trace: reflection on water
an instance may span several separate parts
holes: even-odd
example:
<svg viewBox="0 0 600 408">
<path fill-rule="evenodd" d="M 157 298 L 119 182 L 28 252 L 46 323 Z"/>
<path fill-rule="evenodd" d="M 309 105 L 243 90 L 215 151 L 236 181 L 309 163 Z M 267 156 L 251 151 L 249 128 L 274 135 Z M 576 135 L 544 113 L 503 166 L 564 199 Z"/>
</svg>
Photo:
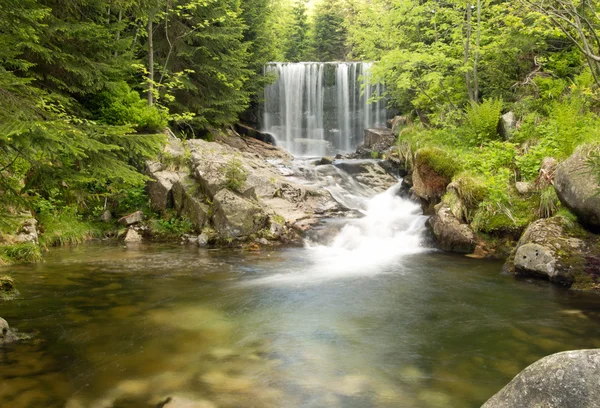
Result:
<svg viewBox="0 0 600 408">
<path fill-rule="evenodd" d="M 22 293 L 22 300 L 0 304 L 0 315 L 24 332 L 37 332 L 36 340 L 0 350 L 0 407 L 153 407 L 170 397 L 194 401 L 200 407 L 477 407 L 524 367 L 544 355 L 568 349 L 600 347 L 600 299 L 558 290 L 543 283 L 518 281 L 499 275 L 500 264 L 435 253 L 417 253 L 376 265 L 378 273 L 352 274 L 319 281 L 296 279 L 278 285 L 274 276 L 300 276 L 312 265 L 318 265 L 312 248 L 256 253 L 197 250 L 182 247 L 144 246 L 129 249 L 119 246 L 92 246 L 53 251 L 42 265 L 10 269 Z M 342 262 L 334 257 L 325 262 Z"/>
</svg>

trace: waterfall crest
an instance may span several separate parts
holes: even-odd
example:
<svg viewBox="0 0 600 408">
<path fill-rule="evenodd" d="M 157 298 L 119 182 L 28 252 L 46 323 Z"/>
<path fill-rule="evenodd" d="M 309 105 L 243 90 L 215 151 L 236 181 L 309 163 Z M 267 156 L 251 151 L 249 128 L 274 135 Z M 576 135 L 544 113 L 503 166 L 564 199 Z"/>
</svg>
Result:
<svg viewBox="0 0 600 408">
<path fill-rule="evenodd" d="M 263 107 L 262 130 L 274 135 L 279 145 L 297 156 L 319 156 L 354 150 L 362 141 L 364 128 L 384 127 L 387 118 L 386 103 L 381 98 L 371 99 L 385 92 L 383 85 L 369 85 L 371 63 L 359 62 L 334 62 L 328 63 L 304 62 L 302 63 L 270 63 L 265 68 L 265 74 L 276 74 L 276 81 L 266 87 Z"/>
</svg>

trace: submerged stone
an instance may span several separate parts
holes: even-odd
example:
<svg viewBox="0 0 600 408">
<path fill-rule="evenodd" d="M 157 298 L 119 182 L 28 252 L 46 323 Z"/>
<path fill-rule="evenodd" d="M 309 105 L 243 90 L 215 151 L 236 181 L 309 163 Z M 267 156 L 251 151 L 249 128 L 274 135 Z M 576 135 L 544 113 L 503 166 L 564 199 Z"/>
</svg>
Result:
<svg viewBox="0 0 600 408">
<path fill-rule="evenodd" d="M 8 276 L 0 276 L 0 300 L 10 300 L 18 296 L 19 293 L 15 286 L 12 278 Z"/>
</svg>

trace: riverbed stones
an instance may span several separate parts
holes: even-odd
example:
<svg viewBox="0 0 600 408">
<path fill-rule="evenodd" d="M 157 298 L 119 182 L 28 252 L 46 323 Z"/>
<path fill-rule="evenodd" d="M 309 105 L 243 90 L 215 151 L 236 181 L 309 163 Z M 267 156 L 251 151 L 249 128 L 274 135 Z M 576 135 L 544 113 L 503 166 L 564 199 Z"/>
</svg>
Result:
<svg viewBox="0 0 600 408">
<path fill-rule="evenodd" d="M 144 219 L 144 215 L 141 211 L 137 211 L 119 219 L 118 223 L 124 226 L 129 226 L 142 222 Z"/>
<path fill-rule="evenodd" d="M 591 230 L 596 232 L 600 231 L 600 196 L 598 193 L 600 186 L 597 175 L 589 165 L 588 163 L 590 155 L 593 149 L 589 146 L 579 148 L 575 153 L 557 167 L 554 179 L 554 185 L 558 196 L 561 202 L 575 214 L 576 214 L 582 224 Z"/>
<path fill-rule="evenodd" d="M 592 349 L 588 350 L 578 350 L 562 352 L 545 357 L 526 368 L 520 373 L 507 385 L 484 404 L 481 408 L 505 408 L 528 407 L 561 408 L 600 407 L 600 349 Z"/>
<path fill-rule="evenodd" d="M 454 215 L 448 205 L 441 203 L 435 207 L 435 215 L 430 218 L 429 222 L 431 226 L 439 247 L 445 251 L 468 254 L 473 252 L 476 247 L 476 238 L 475 234 L 469 226 L 460 222 Z"/>
</svg>

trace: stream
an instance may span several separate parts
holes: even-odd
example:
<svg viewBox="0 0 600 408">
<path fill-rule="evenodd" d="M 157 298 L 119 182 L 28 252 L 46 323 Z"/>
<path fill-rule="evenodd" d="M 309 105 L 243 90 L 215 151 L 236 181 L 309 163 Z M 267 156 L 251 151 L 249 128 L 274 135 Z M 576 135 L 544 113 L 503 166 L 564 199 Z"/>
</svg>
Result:
<svg viewBox="0 0 600 408">
<path fill-rule="evenodd" d="M 419 207 L 397 195 L 398 185 L 373 198 L 336 192 L 339 183 L 332 183 L 331 191 L 363 217 L 328 221 L 324 228 L 334 231 L 323 241 L 309 241 L 305 247 L 253 252 L 237 250 L 210 250 L 177 245 L 97 243 L 50 251 L 40 265 L 0 268 L 0 274 L 11 272 L 21 292 L 21 299 L 0 304 L 0 315 L 22 332 L 33 334 L 33 339 L 0 349 L 0 407 L 64 407 L 68 408 L 157 407 L 169 397 L 197 402 L 192 407 L 424 407 L 478 407 L 527 365 L 548 354 L 571 349 L 600 347 L 600 297 L 567 291 L 539 281 L 524 281 L 501 275 L 501 262 L 476 260 L 432 250 L 423 243 L 426 217 L 419 215 Z"/>
</svg>

